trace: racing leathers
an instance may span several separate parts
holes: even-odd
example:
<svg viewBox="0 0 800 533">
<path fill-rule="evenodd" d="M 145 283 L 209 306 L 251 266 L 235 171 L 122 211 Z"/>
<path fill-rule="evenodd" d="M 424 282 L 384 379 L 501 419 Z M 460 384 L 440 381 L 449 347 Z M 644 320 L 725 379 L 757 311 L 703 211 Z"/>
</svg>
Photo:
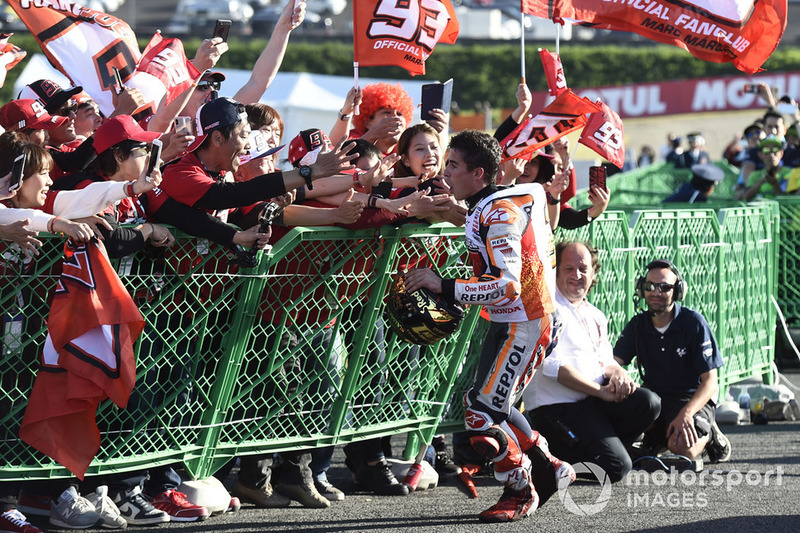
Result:
<svg viewBox="0 0 800 533">
<path fill-rule="evenodd" d="M 549 350 L 554 331 L 555 249 L 548 218 L 546 195 L 540 184 L 527 184 L 510 187 L 488 186 L 467 200 L 469 207 L 465 228 L 467 244 L 474 275 L 468 279 L 442 279 L 442 294 L 464 304 L 484 304 L 492 323 L 484 343 L 473 388 L 465 395 L 466 410 L 465 421 L 472 447 L 493 460 L 497 479 L 516 492 L 531 486 L 529 451 L 536 445 L 538 455 L 558 470 L 563 464 L 548 453 L 545 439 L 531 429 L 527 421 L 514 406 L 539 365 Z"/>
</svg>

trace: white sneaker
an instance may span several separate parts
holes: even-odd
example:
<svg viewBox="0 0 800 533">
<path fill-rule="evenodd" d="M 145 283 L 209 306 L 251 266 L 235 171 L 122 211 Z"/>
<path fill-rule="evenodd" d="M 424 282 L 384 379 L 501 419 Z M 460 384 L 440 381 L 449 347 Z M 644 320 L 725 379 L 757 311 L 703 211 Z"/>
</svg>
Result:
<svg viewBox="0 0 800 533">
<path fill-rule="evenodd" d="M 49 520 L 50 524 L 60 527 L 70 529 L 85 529 L 93 527 L 100 524 L 102 520 L 90 502 L 79 495 L 74 487 L 70 486 L 59 497 L 57 501 L 51 501 L 51 512 Z"/>
<path fill-rule="evenodd" d="M 170 522 L 170 518 L 167 513 L 156 508 L 144 498 L 140 487 L 137 486 L 130 491 L 117 494 L 113 499 L 116 506 L 127 523 L 135 525 L 149 525 Z"/>
<path fill-rule="evenodd" d="M 101 527 L 111 529 L 123 529 L 127 527 L 127 522 L 121 515 L 119 510 L 112 500 L 108 496 L 108 487 L 104 485 L 96 488 L 95 492 L 87 495 L 86 499 L 94 506 L 95 510 L 99 515 L 103 522 Z"/>
</svg>

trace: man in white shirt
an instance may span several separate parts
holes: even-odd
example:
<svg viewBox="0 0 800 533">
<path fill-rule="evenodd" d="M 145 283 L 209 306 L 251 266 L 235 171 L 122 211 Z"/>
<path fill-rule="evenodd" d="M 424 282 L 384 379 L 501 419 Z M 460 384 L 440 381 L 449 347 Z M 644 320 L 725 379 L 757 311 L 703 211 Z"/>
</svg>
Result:
<svg viewBox="0 0 800 533">
<path fill-rule="evenodd" d="M 639 388 L 613 358 L 613 349 L 608 339 L 607 320 L 604 314 L 586 300 L 599 268 L 597 249 L 583 242 L 560 242 L 556 248 L 556 308 L 563 324 L 555 348 L 545 360 L 524 394 L 524 400 L 532 426 L 548 439 L 552 454 L 572 463 L 591 462 L 603 468 L 612 482 L 622 480 L 632 468 L 632 461 L 627 451 L 640 434 L 651 425 L 660 413 L 660 402 L 657 395 L 646 389 Z"/>
</svg>

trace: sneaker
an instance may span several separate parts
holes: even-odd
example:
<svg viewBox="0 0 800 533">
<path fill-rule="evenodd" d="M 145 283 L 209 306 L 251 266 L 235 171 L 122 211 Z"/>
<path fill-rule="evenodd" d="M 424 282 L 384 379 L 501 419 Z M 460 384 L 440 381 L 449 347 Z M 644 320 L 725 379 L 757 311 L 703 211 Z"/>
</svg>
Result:
<svg viewBox="0 0 800 533">
<path fill-rule="evenodd" d="M 59 496 L 58 501 L 52 501 L 49 524 L 68 529 L 86 529 L 91 528 L 102 523 L 102 519 L 90 502 L 79 495 L 75 487 L 71 486 Z"/>
<path fill-rule="evenodd" d="M 358 484 L 379 495 L 396 496 L 404 496 L 409 494 L 409 490 L 408 486 L 398 481 L 392 472 L 390 466 L 384 459 L 377 463 L 377 464 L 370 466 L 365 463 L 357 470 L 355 477 Z"/>
<path fill-rule="evenodd" d="M 323 497 L 330 501 L 343 501 L 345 498 L 345 494 L 339 489 L 334 486 L 326 479 L 316 479 L 314 483 L 317 490 Z"/>
<path fill-rule="evenodd" d="M 258 489 L 245 486 L 238 482 L 232 490 L 232 494 L 237 497 L 243 502 L 251 503 L 260 508 L 284 508 L 290 506 L 291 500 L 283 495 L 273 490 L 272 486 L 269 482 L 262 488 Z"/>
<path fill-rule="evenodd" d="M 235 496 L 231 496 L 228 508 L 224 511 L 227 513 L 237 513 L 241 508 L 241 502 L 239 498 Z"/>
<path fill-rule="evenodd" d="M 42 533 L 42 530 L 29 523 L 24 515 L 18 509 L 12 509 L 0 515 L 0 532 L 7 533 Z"/>
<path fill-rule="evenodd" d="M 44 495 L 38 495 L 24 490 L 20 490 L 17 503 L 17 509 L 22 513 L 28 516 L 39 516 L 50 517 L 51 497 Z"/>
<path fill-rule="evenodd" d="M 208 518 L 209 512 L 207 508 L 202 506 L 192 504 L 186 498 L 185 494 L 175 489 L 170 489 L 163 492 L 151 500 L 154 507 L 167 513 L 171 521 L 183 522 L 202 521 Z"/>
<path fill-rule="evenodd" d="M 319 493 L 313 483 L 309 481 L 308 483 L 294 484 L 280 483 L 275 487 L 275 491 L 293 500 L 298 502 L 303 506 L 309 508 L 327 508 L 331 505 L 329 501 Z"/>
<path fill-rule="evenodd" d="M 121 515 L 119 510 L 112 500 L 108 496 L 108 487 L 104 485 L 96 488 L 95 492 L 89 494 L 86 498 L 94 507 L 95 511 L 98 513 L 102 520 L 102 527 L 109 529 L 123 529 L 127 527 L 127 521 Z"/>
<path fill-rule="evenodd" d="M 732 448 L 730 442 L 724 434 L 720 430 L 716 422 L 712 422 L 710 437 L 705 449 L 708 455 L 710 464 L 720 463 L 729 461 L 732 453 Z"/>
<path fill-rule="evenodd" d="M 151 525 L 169 522 L 171 517 L 165 512 L 156 508 L 148 501 L 144 497 L 139 486 L 129 491 L 120 493 L 115 495 L 112 500 L 120 511 L 120 515 L 125 519 L 128 524 L 137 525 Z"/>
<path fill-rule="evenodd" d="M 498 502 L 488 509 L 479 514 L 479 519 L 483 522 L 488 522 L 492 523 L 501 522 L 510 522 L 519 520 L 531 515 L 538 508 L 539 500 L 539 496 L 530 485 L 521 491 L 515 491 L 506 487 Z"/>
<path fill-rule="evenodd" d="M 435 451 L 435 468 L 441 477 L 446 478 L 453 478 L 461 473 L 461 468 L 455 464 L 449 452 L 446 448 L 443 448 Z"/>
</svg>

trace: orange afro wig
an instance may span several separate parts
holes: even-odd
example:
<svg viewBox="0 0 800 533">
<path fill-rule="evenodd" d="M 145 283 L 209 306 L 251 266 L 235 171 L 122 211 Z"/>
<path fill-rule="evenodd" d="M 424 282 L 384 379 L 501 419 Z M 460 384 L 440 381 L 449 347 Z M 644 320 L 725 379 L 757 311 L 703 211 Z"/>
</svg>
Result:
<svg viewBox="0 0 800 533">
<path fill-rule="evenodd" d="M 405 119 L 407 125 L 411 124 L 414 106 L 412 99 L 399 83 L 395 85 L 387 83 L 375 83 L 364 86 L 362 90 L 362 101 L 360 105 L 360 113 L 353 118 L 354 127 L 358 130 L 363 131 L 367 129 L 366 124 L 380 109 L 387 108 L 391 108 L 399 110 Z"/>
</svg>

